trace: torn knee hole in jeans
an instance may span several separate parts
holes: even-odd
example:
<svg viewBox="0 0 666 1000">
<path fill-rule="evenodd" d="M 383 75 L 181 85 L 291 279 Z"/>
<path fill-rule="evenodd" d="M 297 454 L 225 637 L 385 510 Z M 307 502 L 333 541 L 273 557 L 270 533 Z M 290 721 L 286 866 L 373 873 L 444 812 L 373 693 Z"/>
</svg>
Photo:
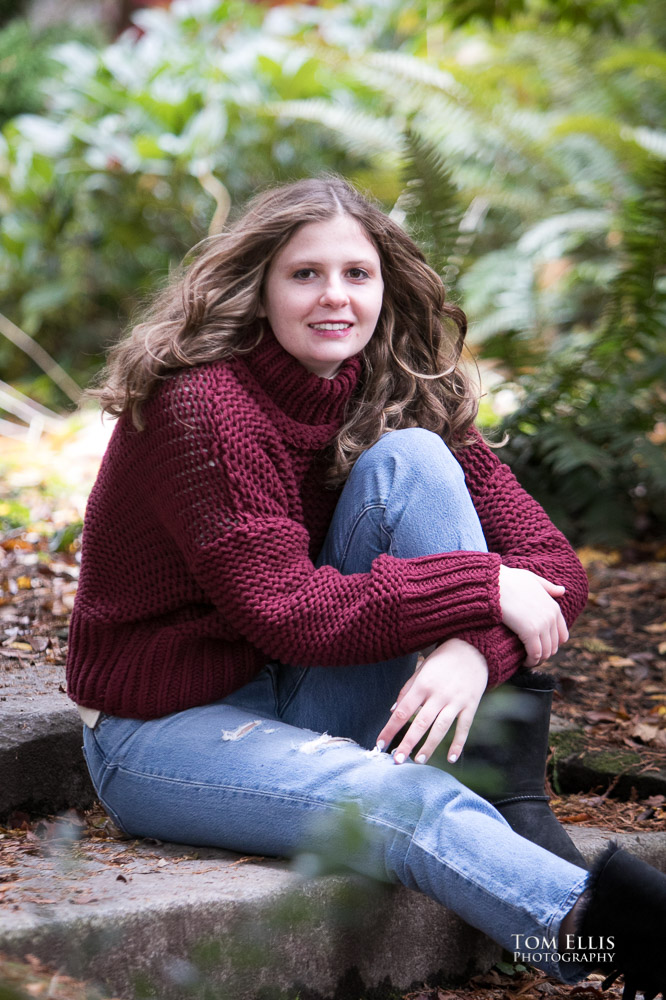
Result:
<svg viewBox="0 0 666 1000">
<path fill-rule="evenodd" d="M 221 739 L 224 741 L 236 741 L 241 739 L 261 725 L 261 720 L 254 720 L 241 725 L 234 730 L 221 730 Z M 264 729 L 262 733 L 269 734 L 275 732 L 275 729 Z"/>
<path fill-rule="evenodd" d="M 323 733 L 315 738 L 304 743 L 298 746 L 294 745 L 292 748 L 306 754 L 313 754 L 330 747 L 338 747 L 344 745 L 353 745 L 355 741 L 348 738 L 332 736 L 326 733 Z"/>
</svg>

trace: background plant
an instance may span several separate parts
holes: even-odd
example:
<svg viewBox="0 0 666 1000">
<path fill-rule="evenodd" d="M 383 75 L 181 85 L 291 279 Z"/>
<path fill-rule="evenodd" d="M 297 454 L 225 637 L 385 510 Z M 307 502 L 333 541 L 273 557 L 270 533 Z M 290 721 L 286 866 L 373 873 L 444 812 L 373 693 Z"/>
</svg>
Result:
<svg viewBox="0 0 666 1000">
<path fill-rule="evenodd" d="M 191 0 L 170 9 L 138 12 L 137 27 L 108 46 L 70 42 L 55 48 L 42 111 L 12 118 L 0 138 L 0 309 L 46 347 L 84 384 L 139 302 L 194 242 L 222 226 L 230 208 L 270 183 L 334 168 L 367 189 L 427 247 L 433 262 L 472 318 L 470 341 L 486 372 L 490 366 L 516 411 L 507 419 L 513 465 L 570 533 L 608 539 L 664 529 L 659 493 L 666 477 L 661 439 L 665 404 L 656 382 L 663 369 L 663 203 L 660 180 L 666 148 L 663 119 L 666 60 L 656 3 L 517 0 L 440 5 L 359 0 L 329 7 L 285 5 L 268 11 L 238 0 Z M 0 342 L 0 362 L 10 377 L 54 405 L 63 401 L 13 348 Z M 484 418 L 497 422 L 496 408 L 484 404 Z"/>
</svg>

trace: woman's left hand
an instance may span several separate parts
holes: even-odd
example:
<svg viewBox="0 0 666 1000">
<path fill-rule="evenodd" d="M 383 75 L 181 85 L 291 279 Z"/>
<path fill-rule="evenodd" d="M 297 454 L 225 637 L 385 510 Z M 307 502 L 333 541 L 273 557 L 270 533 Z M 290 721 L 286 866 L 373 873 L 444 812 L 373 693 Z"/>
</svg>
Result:
<svg viewBox="0 0 666 1000">
<path fill-rule="evenodd" d="M 455 762 L 461 753 L 479 703 L 488 683 L 488 668 L 486 659 L 474 646 L 464 640 L 453 638 L 442 643 L 423 662 L 402 688 L 388 722 L 378 736 L 377 745 L 383 750 L 416 712 L 417 714 L 393 755 L 396 763 L 403 763 L 423 736 L 429 733 L 416 759 L 417 763 L 425 763 L 446 735 L 453 723 L 457 719 L 454 737 L 448 755 L 449 762 Z"/>
</svg>

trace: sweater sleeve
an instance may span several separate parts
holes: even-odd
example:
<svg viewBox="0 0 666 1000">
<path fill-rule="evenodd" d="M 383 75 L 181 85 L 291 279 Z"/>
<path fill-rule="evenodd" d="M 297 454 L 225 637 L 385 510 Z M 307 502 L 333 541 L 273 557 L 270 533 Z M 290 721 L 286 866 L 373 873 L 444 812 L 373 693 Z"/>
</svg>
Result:
<svg viewBox="0 0 666 1000">
<path fill-rule="evenodd" d="M 456 455 L 465 472 L 467 485 L 479 516 L 489 550 L 498 554 L 505 565 L 529 570 L 566 587 L 566 592 L 558 601 L 567 625 L 571 626 L 586 604 L 588 591 L 586 574 L 573 549 L 564 536 L 553 524 L 543 509 L 520 485 L 508 466 L 502 463 L 477 432 L 475 442 Z M 494 686 L 507 679 L 525 662 L 525 649 L 518 637 L 502 623 L 462 629 L 457 635 L 476 646 L 487 658 L 489 669 L 489 683 Z"/>
<path fill-rule="evenodd" d="M 145 462 L 151 499 L 157 521 L 179 549 L 190 573 L 227 622 L 268 657 L 299 665 L 333 666 L 376 662 L 420 649 L 448 635 L 501 620 L 498 587 L 499 556 L 491 553 L 449 553 L 403 560 L 386 554 L 376 558 L 369 573 L 345 575 L 327 565 L 316 569 L 309 557 L 309 537 L 306 528 L 288 512 L 295 501 L 286 494 L 284 470 L 279 468 L 280 450 L 257 446 L 257 433 L 230 418 L 228 404 L 211 413 L 209 404 L 193 398 L 184 417 L 181 403 L 170 408 L 168 398 L 160 417 L 159 434 L 146 432 L 142 457 Z"/>
</svg>

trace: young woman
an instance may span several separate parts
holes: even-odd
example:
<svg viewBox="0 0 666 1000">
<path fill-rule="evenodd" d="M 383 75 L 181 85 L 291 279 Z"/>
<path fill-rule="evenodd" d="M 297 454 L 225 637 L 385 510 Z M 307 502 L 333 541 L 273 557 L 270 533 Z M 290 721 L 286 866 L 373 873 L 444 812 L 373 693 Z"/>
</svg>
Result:
<svg viewBox="0 0 666 1000">
<path fill-rule="evenodd" d="M 104 409 L 120 418 L 88 504 L 80 585 L 71 626 L 67 689 L 84 716 L 86 758 L 101 801 L 120 826 L 132 834 L 267 854 L 336 850 L 344 806 L 356 802 L 367 834 L 348 866 L 425 891 L 510 949 L 518 934 L 556 940 L 564 952 L 574 930 L 614 940 L 611 963 L 651 997 L 666 986 L 666 967 L 657 944 L 666 918 L 666 878 L 621 851 L 609 850 L 591 875 L 516 835 L 493 807 L 428 760 L 450 729 L 454 732 L 447 760 L 456 763 L 484 690 L 554 654 L 586 599 L 586 579 L 570 546 L 473 429 L 476 398 L 458 361 L 466 328 L 463 312 L 445 302 L 443 284 L 402 229 L 340 179 L 305 180 L 260 195 L 229 231 L 205 241 L 184 273 L 159 297 L 150 316 L 113 353 L 100 394 Z M 570 982 L 591 971 L 589 962 L 557 961 L 555 944 L 543 965 Z"/>
</svg>

